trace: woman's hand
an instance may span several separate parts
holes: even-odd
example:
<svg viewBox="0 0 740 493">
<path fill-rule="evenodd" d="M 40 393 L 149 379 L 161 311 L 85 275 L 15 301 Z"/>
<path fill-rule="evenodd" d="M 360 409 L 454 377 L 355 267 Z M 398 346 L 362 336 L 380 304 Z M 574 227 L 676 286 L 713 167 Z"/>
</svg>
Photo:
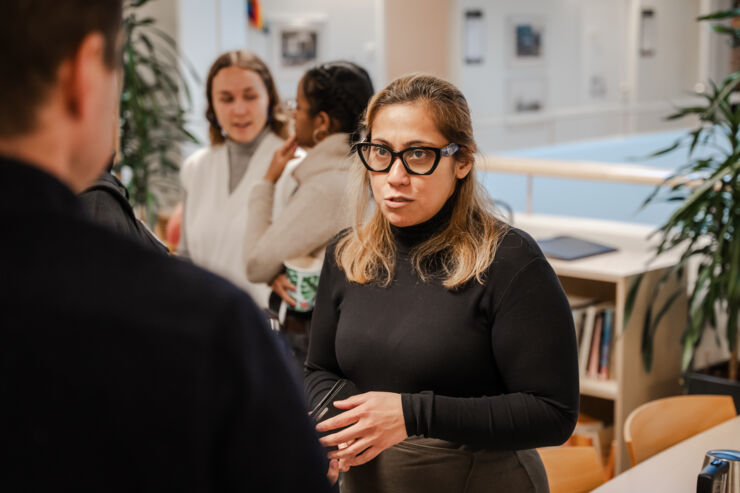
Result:
<svg viewBox="0 0 740 493">
<path fill-rule="evenodd" d="M 293 136 L 286 141 L 274 154 L 272 160 L 264 177 L 264 179 L 275 184 L 282 174 L 288 162 L 297 156 L 294 155 L 297 148 L 296 136 Z"/>
<path fill-rule="evenodd" d="M 340 472 L 338 460 L 334 459 L 335 460 L 330 460 L 329 464 L 329 468 L 327 473 L 327 477 L 331 485 L 336 484 Z"/>
<path fill-rule="evenodd" d="M 271 289 L 275 292 L 287 303 L 292 307 L 296 307 L 296 302 L 287 292 L 295 292 L 296 286 L 292 284 L 284 273 L 277 276 L 270 284 Z"/>
<path fill-rule="evenodd" d="M 361 465 L 373 459 L 384 450 L 404 440 L 407 436 L 402 408 L 401 395 L 396 393 L 382 392 L 369 392 L 354 396 L 342 401 L 334 402 L 335 407 L 346 411 L 317 425 L 317 431 L 321 432 L 348 426 L 346 429 L 324 437 L 320 440 L 323 446 L 332 446 L 347 443 L 346 447 L 329 453 L 329 459 L 339 459 L 340 470 L 345 470 L 352 466 Z"/>
</svg>

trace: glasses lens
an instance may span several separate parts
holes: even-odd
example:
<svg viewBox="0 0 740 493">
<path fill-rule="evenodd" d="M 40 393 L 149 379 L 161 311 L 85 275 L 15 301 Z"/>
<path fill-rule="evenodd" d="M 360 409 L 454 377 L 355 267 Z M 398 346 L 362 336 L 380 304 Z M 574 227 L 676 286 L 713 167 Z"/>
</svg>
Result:
<svg viewBox="0 0 740 493">
<path fill-rule="evenodd" d="M 359 147 L 361 157 L 366 166 L 373 170 L 379 171 L 387 168 L 391 159 L 391 154 L 386 148 L 370 144 L 360 144 Z"/>
<path fill-rule="evenodd" d="M 403 160 L 412 172 L 422 174 L 429 172 L 435 164 L 436 158 L 436 154 L 433 150 L 417 148 L 415 149 L 406 150 L 403 154 Z"/>
<path fill-rule="evenodd" d="M 297 107 L 296 100 L 294 99 L 285 99 L 283 103 L 283 107 L 286 112 L 291 113 L 295 111 Z"/>
</svg>

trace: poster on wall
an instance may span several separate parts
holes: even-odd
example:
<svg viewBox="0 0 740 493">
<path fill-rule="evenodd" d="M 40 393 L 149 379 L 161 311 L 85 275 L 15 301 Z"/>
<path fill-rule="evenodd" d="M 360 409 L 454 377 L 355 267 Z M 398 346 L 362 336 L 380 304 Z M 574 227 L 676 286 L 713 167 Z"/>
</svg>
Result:
<svg viewBox="0 0 740 493">
<path fill-rule="evenodd" d="M 464 60 L 466 64 L 482 64 L 484 61 L 484 35 L 483 12 L 480 10 L 469 10 L 465 12 L 464 20 L 464 48 L 465 46 Z"/>
<path fill-rule="evenodd" d="M 656 36 L 655 13 L 654 9 L 650 8 L 642 9 L 640 19 L 640 55 L 643 57 L 651 57 L 655 55 Z"/>
<path fill-rule="evenodd" d="M 281 17 L 269 19 L 270 41 L 270 47 L 271 58 L 269 62 L 270 68 L 275 72 L 274 76 L 277 80 L 282 82 L 295 79 L 296 82 L 307 69 L 323 61 L 326 23 L 324 16 Z"/>
<path fill-rule="evenodd" d="M 318 31 L 311 29 L 289 28 L 283 30 L 280 34 L 280 59 L 281 65 L 285 67 L 302 66 L 317 63 Z"/>
<path fill-rule="evenodd" d="M 508 108 L 509 113 L 521 114 L 524 113 L 537 113 L 544 110 L 546 103 L 546 83 L 544 77 L 522 77 L 508 80 L 507 94 Z"/>
<path fill-rule="evenodd" d="M 544 62 L 545 52 L 545 21 L 544 17 L 534 15 L 530 16 L 521 15 L 509 17 L 507 31 L 509 39 L 510 50 L 510 65 L 515 66 L 535 66 L 540 65 Z"/>
</svg>

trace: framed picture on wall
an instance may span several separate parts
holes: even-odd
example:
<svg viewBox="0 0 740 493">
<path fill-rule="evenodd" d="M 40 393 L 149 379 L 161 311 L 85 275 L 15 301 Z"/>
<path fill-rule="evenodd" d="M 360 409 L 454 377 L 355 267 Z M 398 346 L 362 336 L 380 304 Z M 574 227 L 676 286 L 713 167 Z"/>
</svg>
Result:
<svg viewBox="0 0 740 493">
<path fill-rule="evenodd" d="M 544 111 L 546 104 L 546 82 L 544 77 L 535 76 L 529 77 L 512 78 L 508 81 L 507 88 L 507 108 L 509 113 L 516 114 L 538 113 Z"/>
<path fill-rule="evenodd" d="M 543 64 L 545 55 L 545 20 L 544 16 L 530 15 L 511 16 L 508 20 L 507 35 L 509 39 L 510 65 L 515 66 L 535 66 Z"/>
<path fill-rule="evenodd" d="M 270 68 L 274 73 L 276 79 L 298 80 L 303 73 L 309 68 L 324 61 L 326 26 L 325 17 L 316 16 L 277 17 L 269 19 L 268 23 L 270 35 L 270 48 L 271 58 L 269 62 Z"/>
</svg>

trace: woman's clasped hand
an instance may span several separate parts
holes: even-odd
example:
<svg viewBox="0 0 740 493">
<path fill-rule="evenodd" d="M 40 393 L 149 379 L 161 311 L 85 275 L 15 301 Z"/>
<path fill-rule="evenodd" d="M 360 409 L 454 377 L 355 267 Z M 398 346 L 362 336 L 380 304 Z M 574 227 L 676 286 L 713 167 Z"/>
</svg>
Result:
<svg viewBox="0 0 740 493">
<path fill-rule="evenodd" d="M 339 446 L 338 450 L 329 452 L 329 458 L 339 460 L 339 469 L 346 472 L 350 467 L 363 464 L 373 459 L 384 450 L 404 440 L 407 436 L 400 394 L 388 392 L 367 392 L 333 403 L 338 408 L 346 411 L 317 425 L 317 431 L 322 432 L 337 429 L 342 430 L 320 439 L 323 446 Z"/>
</svg>

